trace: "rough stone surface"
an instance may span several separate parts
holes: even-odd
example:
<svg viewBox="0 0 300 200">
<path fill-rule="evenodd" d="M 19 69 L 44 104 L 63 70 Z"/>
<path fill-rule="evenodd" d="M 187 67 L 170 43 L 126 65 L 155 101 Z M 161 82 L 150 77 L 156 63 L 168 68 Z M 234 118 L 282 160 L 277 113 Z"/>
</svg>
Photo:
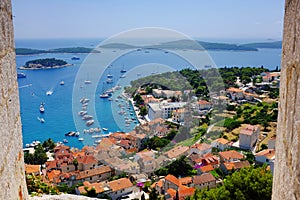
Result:
<svg viewBox="0 0 300 200">
<path fill-rule="evenodd" d="M 276 154 L 275 171 L 274 175 L 272 199 L 275 200 L 293 200 L 300 199 L 300 61 L 300 0 L 286 0 L 285 7 L 284 29 L 283 42 L 281 76 L 279 112 L 276 145 Z"/>
<path fill-rule="evenodd" d="M 12 9 L 10 0 L 1 0 L 0 3 L 0 96 L 0 163 L 0 199 L 7 199 L 12 200 L 19 199 L 21 200 L 28 199 L 24 173 L 24 165 L 22 147 L 22 137 L 20 115 L 19 101 L 16 71 L 15 56 L 13 35 L 12 13 Z"/>
</svg>

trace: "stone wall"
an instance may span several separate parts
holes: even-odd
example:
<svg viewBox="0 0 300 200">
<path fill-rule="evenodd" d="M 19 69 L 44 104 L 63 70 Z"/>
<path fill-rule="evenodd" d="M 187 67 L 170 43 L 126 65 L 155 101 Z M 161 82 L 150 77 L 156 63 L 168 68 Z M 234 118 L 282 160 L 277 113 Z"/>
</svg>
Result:
<svg viewBox="0 0 300 200">
<path fill-rule="evenodd" d="M 17 79 L 15 59 L 13 26 L 12 21 L 12 9 L 10 0 L 1 0 L 0 3 L 0 95 L 1 93 L 0 100 L 0 199 L 14 200 L 17 199 L 28 199 L 28 198 L 24 175 L 24 165 L 22 147 L 22 136 L 21 125 Z"/>
<path fill-rule="evenodd" d="M 280 97 L 276 144 L 276 156 L 272 198 L 274 200 L 293 200 L 300 199 L 300 0 L 286 0 L 285 5 L 284 31 L 283 40 L 281 74 Z"/>
</svg>

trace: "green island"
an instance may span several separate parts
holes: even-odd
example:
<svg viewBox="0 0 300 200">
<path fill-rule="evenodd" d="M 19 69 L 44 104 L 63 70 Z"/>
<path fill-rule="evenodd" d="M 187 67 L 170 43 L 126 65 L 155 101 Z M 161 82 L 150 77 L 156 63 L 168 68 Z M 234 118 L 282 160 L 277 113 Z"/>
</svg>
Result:
<svg viewBox="0 0 300 200">
<path fill-rule="evenodd" d="M 33 60 L 26 62 L 24 66 L 20 67 L 19 68 L 19 69 L 24 70 L 33 70 L 48 69 L 61 68 L 69 66 L 73 65 L 72 64 L 68 64 L 66 61 L 58 59 L 52 58 L 46 58 L 44 59 L 39 59 Z"/>
<path fill-rule="evenodd" d="M 101 52 L 93 49 L 94 48 L 78 47 L 71 47 L 69 48 L 60 48 L 45 50 L 34 49 L 26 48 L 16 48 L 16 55 L 28 55 L 37 54 L 54 53 L 99 53 Z"/>
<path fill-rule="evenodd" d="M 226 51 L 259 51 L 259 48 L 261 48 L 280 49 L 282 45 L 282 41 L 270 42 L 253 43 L 243 44 L 218 43 L 214 42 L 209 42 L 190 40 L 179 40 L 175 41 L 165 42 L 155 45 L 143 46 L 138 46 L 127 44 L 117 43 L 113 43 L 102 45 L 101 44 L 101 48 L 108 48 L 129 49 L 139 48 L 152 49 L 174 49 L 205 50 Z"/>
</svg>

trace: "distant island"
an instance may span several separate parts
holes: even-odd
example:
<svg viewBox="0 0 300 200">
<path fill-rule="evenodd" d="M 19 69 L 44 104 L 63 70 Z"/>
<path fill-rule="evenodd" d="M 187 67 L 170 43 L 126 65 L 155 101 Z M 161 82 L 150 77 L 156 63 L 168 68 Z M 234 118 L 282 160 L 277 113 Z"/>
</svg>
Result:
<svg viewBox="0 0 300 200">
<path fill-rule="evenodd" d="M 227 51 L 258 51 L 260 47 L 261 48 L 280 49 L 282 45 L 282 42 L 283 41 L 254 43 L 242 44 L 216 43 L 200 41 L 190 40 L 176 40 L 178 41 L 173 41 L 161 43 L 156 45 L 144 46 L 136 46 L 128 44 L 118 43 L 112 43 L 99 46 L 102 48 L 108 48 L 129 49 L 139 48 L 152 49 L 169 49 L 202 50 L 206 50 Z"/>
<path fill-rule="evenodd" d="M 53 53 L 99 53 L 101 52 L 93 49 L 94 48 L 78 47 L 71 47 L 69 48 L 59 48 L 47 50 L 42 50 L 26 48 L 16 48 L 15 53 L 16 51 L 16 55 L 29 55 L 36 54 Z"/>
<path fill-rule="evenodd" d="M 72 64 L 68 64 L 66 61 L 53 58 L 46 58 L 44 59 L 39 59 L 33 60 L 26 62 L 24 66 L 23 66 L 18 69 L 25 70 L 33 70 L 48 69 L 61 68 L 69 66 L 73 65 Z"/>
<path fill-rule="evenodd" d="M 280 49 L 282 45 L 282 41 L 269 42 L 265 42 L 242 44 L 216 43 L 200 41 L 188 40 L 178 40 L 176 41 L 166 42 L 155 45 L 147 46 L 136 46 L 128 44 L 120 43 L 115 43 L 105 44 L 100 46 L 101 48 L 114 49 L 128 49 L 143 48 L 154 49 L 152 48 L 161 49 L 180 49 L 201 50 L 205 50 L 228 51 L 257 51 L 261 48 Z M 92 48 L 80 47 L 72 47 L 68 48 L 59 48 L 47 50 L 42 50 L 26 48 L 16 48 L 16 55 L 30 55 L 34 54 L 55 53 L 101 53 L 101 52 Z"/>
</svg>

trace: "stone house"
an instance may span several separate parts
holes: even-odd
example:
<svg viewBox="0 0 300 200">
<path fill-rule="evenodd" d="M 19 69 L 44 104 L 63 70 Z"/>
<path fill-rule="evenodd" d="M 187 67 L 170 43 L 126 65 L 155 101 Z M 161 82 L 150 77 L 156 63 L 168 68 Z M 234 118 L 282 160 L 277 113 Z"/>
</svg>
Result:
<svg viewBox="0 0 300 200">
<path fill-rule="evenodd" d="M 245 128 L 240 131 L 239 138 L 239 147 L 242 149 L 251 150 L 255 145 L 259 137 L 260 132 L 260 128 L 258 126 L 248 125 Z"/>
</svg>

